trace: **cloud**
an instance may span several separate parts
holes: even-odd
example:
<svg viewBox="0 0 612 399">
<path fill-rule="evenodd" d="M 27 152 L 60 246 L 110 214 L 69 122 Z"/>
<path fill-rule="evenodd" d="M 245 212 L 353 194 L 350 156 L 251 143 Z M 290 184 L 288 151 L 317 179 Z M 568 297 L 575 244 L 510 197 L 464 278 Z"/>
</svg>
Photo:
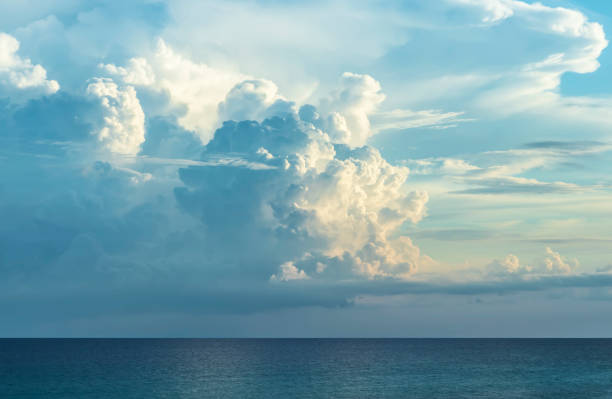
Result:
<svg viewBox="0 0 612 399">
<path fill-rule="evenodd" d="M 533 278 L 533 276 L 552 275 L 567 275 L 575 273 L 575 269 L 580 265 L 577 259 L 569 261 L 557 252 L 553 251 L 550 247 L 545 247 L 545 256 L 535 266 L 525 265 L 521 264 L 517 256 L 510 254 L 506 256 L 503 260 L 495 260 L 486 266 L 486 271 L 493 276 L 502 278 L 511 276 L 518 277 Z"/>
<path fill-rule="evenodd" d="M 541 118 L 609 124 L 609 100 L 564 97 L 558 83 L 565 72 L 592 72 L 606 41 L 602 28 L 577 12 L 510 0 L 376 3 L 334 2 L 286 6 L 272 2 L 132 2 L 86 5 L 71 1 L 39 2 L 40 9 L 16 13 L 17 2 L 9 0 L 0 16 L 15 37 L 2 35 L 0 54 L 2 90 L 12 101 L 0 101 L 1 144 L 0 155 L 0 235 L 1 307 L 7 310 L 19 302 L 35 321 L 53 315 L 59 319 L 87 315 L 158 312 L 249 312 L 299 306 L 351 306 L 361 295 L 495 295 L 540 290 L 611 287 L 608 274 L 577 274 L 578 263 L 551 249 L 527 263 L 522 247 L 488 266 L 481 260 L 478 271 L 432 272 L 442 266 L 422 252 L 452 260 L 492 258 L 505 239 L 527 245 L 536 243 L 541 214 L 566 215 L 572 196 L 518 196 L 514 194 L 586 193 L 600 196 L 600 210 L 579 206 L 593 220 L 606 211 L 607 158 L 602 159 L 602 178 L 555 171 L 561 165 L 603 155 L 610 146 L 580 122 L 580 141 L 569 128 L 554 129 Z M 368 146 L 380 131 L 424 128 L 378 149 Z M 497 234 L 502 223 L 520 220 L 531 230 Z M 601 235 L 601 241 L 589 240 L 589 248 L 606 243 L 604 224 L 584 235 Z M 497 117 L 529 112 L 531 120 L 508 120 L 495 125 Z M 568 236 L 554 245 L 582 245 Z M 431 211 L 423 232 L 413 228 Z M 59 93 L 47 76 L 63 82 Z M 538 210 L 526 207 L 542 198 Z M 390 149 L 400 154 L 396 160 L 387 155 Z"/>
<path fill-rule="evenodd" d="M 355 147 L 364 145 L 372 133 L 368 116 L 376 111 L 385 98 L 381 90 L 380 83 L 368 75 L 345 72 L 341 77 L 338 88 L 332 92 L 331 96 L 321 102 L 320 108 L 329 115 L 326 125 L 332 138 L 336 141 Z"/>
<path fill-rule="evenodd" d="M 579 266 L 579 262 L 575 259 L 571 261 L 569 261 L 563 257 L 557 252 L 553 251 L 550 247 L 546 247 L 546 252 L 547 256 L 544 261 L 547 272 L 567 274 L 573 272 L 575 268 Z"/>
<path fill-rule="evenodd" d="M 429 158 L 427 159 L 405 160 L 401 163 L 411 168 L 411 173 L 418 175 L 427 175 L 436 174 L 444 176 L 463 175 L 482 169 L 478 167 L 469 163 L 469 162 L 462 159 L 452 158 Z"/>
<path fill-rule="evenodd" d="M 509 253 L 503 260 L 495 260 L 487 266 L 488 272 L 494 275 L 498 276 L 517 275 L 521 275 L 532 272 L 533 268 L 527 265 L 521 265 L 518 257 Z"/>
<path fill-rule="evenodd" d="M 504 17 L 504 23 L 514 23 L 529 32 L 547 37 L 552 44 L 556 41 L 562 45 L 553 44 L 545 47 L 549 53 L 541 53 L 540 59 L 533 59 L 521 65 L 519 71 L 512 70 L 512 73 L 498 81 L 497 87 L 481 94 L 478 103 L 482 107 L 493 108 L 502 113 L 511 113 L 536 109 L 540 107 L 556 107 L 565 108 L 564 100 L 555 90 L 560 86 L 561 75 L 568 72 L 587 73 L 595 71 L 599 66 L 598 58 L 608 44 L 601 24 L 589 21 L 585 15 L 578 11 L 560 7 L 553 8 L 537 3 L 530 4 L 522 1 L 483 1 L 473 1 L 473 5 L 478 3 L 487 10 L 499 10 L 500 8 L 492 4 L 506 7 L 508 11 Z M 493 11 L 491 20 L 499 20 Z"/>
<path fill-rule="evenodd" d="M 16 100 L 22 100 L 34 97 L 56 93 L 60 87 L 57 81 L 47 79 L 47 72 L 41 65 L 33 64 L 30 59 L 21 57 L 17 54 L 20 46 L 19 41 L 12 36 L 5 33 L 0 32 L 0 97 L 3 93 Z"/>
<path fill-rule="evenodd" d="M 309 277 L 303 270 L 299 270 L 292 262 L 287 262 L 282 264 L 279 268 L 279 274 L 273 274 L 270 278 L 271 281 L 275 281 L 277 280 L 281 281 L 300 280 L 309 279 Z"/>
<path fill-rule="evenodd" d="M 163 110 L 176 116 L 179 124 L 185 129 L 197 132 L 203 143 L 207 143 L 212 136 L 218 122 L 218 106 L 235 85 L 249 77 L 231 70 L 214 68 L 202 63 L 195 62 L 172 49 L 164 40 L 158 39 L 156 48 L 153 54 L 147 58 L 140 57 L 130 59 L 127 66 L 123 67 L 112 64 L 101 65 L 102 69 L 112 75 L 121 78 L 125 83 L 152 90 L 167 95 L 172 108 Z"/>
<path fill-rule="evenodd" d="M 282 96 L 276 84 L 268 79 L 255 79 L 243 74 L 196 63 L 177 53 L 160 38 L 155 53 L 147 58 L 131 58 L 125 67 L 101 63 L 100 68 L 110 75 L 121 79 L 124 83 L 166 94 L 174 108 L 160 110 L 162 116 L 174 115 L 183 128 L 197 132 L 205 144 L 211 138 L 210 133 L 225 120 L 250 120 L 261 121 L 270 117 L 296 113 L 296 104 Z M 318 101 L 318 111 L 309 115 L 303 114 L 309 105 L 304 108 L 302 116 L 319 128 L 325 130 L 336 143 L 343 143 L 352 147 L 363 146 L 371 136 L 383 130 L 420 127 L 447 128 L 472 119 L 461 118 L 462 112 L 443 112 L 435 110 L 414 111 L 405 109 L 398 109 L 390 111 L 378 111 L 385 98 L 380 83 L 370 75 L 344 72 L 335 87 L 329 94 Z M 190 74 L 191 78 L 183 80 L 186 73 Z"/>
<path fill-rule="evenodd" d="M 582 185 L 568 182 L 558 181 L 548 182 L 529 177 L 519 176 L 534 170 L 567 163 L 576 158 L 610 151 L 610 146 L 604 143 L 579 141 L 577 142 L 540 142 L 528 144 L 529 149 L 514 149 L 499 151 L 491 151 L 480 155 L 482 162 L 486 165 L 476 170 L 469 171 L 462 177 L 462 182 L 476 187 L 458 191 L 459 193 L 474 194 L 552 193 L 563 193 L 582 192 L 602 188 L 597 185 Z"/>
<path fill-rule="evenodd" d="M 232 120 L 238 121 L 247 120 L 252 120 L 259 121 L 274 116 L 282 116 L 286 114 L 295 114 L 296 112 L 294 103 L 288 101 L 278 93 L 278 88 L 273 82 L 263 79 L 257 79 L 255 80 L 246 80 L 239 83 L 230 90 L 223 101 L 219 104 L 218 108 L 219 120 L 223 121 Z"/>
<path fill-rule="evenodd" d="M 350 273 L 368 277 L 385 276 L 405 277 L 416 269 L 421 259 L 418 248 L 406 237 L 393 238 L 399 227 L 406 222 L 417 222 L 425 215 L 426 193 L 409 191 L 405 185 L 408 175 L 408 168 L 389 165 L 374 148 L 368 147 L 350 148 L 342 144 L 334 144 L 329 136 L 309 123 L 289 115 L 258 122 L 226 122 L 204 149 L 203 159 L 235 155 L 275 167 L 267 170 L 238 169 L 231 167 L 192 167 L 180 170 L 180 177 L 187 187 L 176 189 L 177 198 L 183 209 L 199 217 L 207 229 L 214 230 L 225 247 L 227 238 L 240 245 L 246 243 L 256 253 L 267 253 L 280 246 L 284 251 L 275 251 L 274 257 L 279 259 L 278 265 L 293 261 L 299 268 L 307 253 L 313 270 L 304 271 L 313 278 L 317 262 L 327 264 L 331 259 Z M 330 265 L 318 277 L 334 272 Z"/>
<path fill-rule="evenodd" d="M 451 0 L 451 3 L 472 7 L 481 11 L 481 22 L 486 24 L 497 23 L 513 16 L 514 12 L 511 2 L 503 0 Z"/>
<path fill-rule="evenodd" d="M 424 110 L 416 111 L 404 109 L 396 109 L 390 111 L 378 112 L 373 115 L 370 120 L 376 132 L 394 129 L 403 129 L 420 128 L 425 127 L 435 129 L 445 129 L 455 127 L 459 123 L 474 121 L 473 119 L 461 117 L 465 112 L 444 112 L 437 110 Z"/>
<path fill-rule="evenodd" d="M 544 181 L 540 179 L 526 175 L 542 169 L 551 170 L 556 167 L 570 164 L 578 159 L 608 152 L 612 149 L 608 143 L 595 141 L 544 141 L 524 144 L 522 148 L 493 151 L 469 155 L 468 159 L 452 158 L 429 158 L 403 161 L 402 163 L 410 167 L 414 175 L 423 175 L 433 179 L 442 179 L 452 184 L 454 188 L 458 186 L 463 188 L 452 190 L 456 194 L 546 194 L 553 193 L 566 194 L 605 189 L 606 185 L 594 184 L 590 185 L 559 181 Z"/>
<path fill-rule="evenodd" d="M 536 179 L 510 176 L 499 176 L 495 177 L 480 177 L 467 179 L 468 183 L 478 187 L 454 191 L 458 194 L 536 194 L 559 193 L 568 193 L 584 191 L 590 189 L 576 184 L 561 182 L 543 182 Z"/>
<path fill-rule="evenodd" d="M 493 231 L 472 229 L 444 229 L 440 230 L 422 230 L 412 234 L 413 238 L 418 239 L 427 239 L 443 241 L 480 241 L 495 238 L 497 234 Z"/>
<path fill-rule="evenodd" d="M 598 141 L 552 141 L 544 141 L 530 142 L 525 144 L 524 147 L 532 149 L 547 150 L 552 152 L 563 153 L 570 155 L 596 153 L 606 151 L 610 149 L 610 145 L 604 142 Z"/>
<path fill-rule="evenodd" d="M 145 116 L 138 99 L 135 90 L 132 86 L 120 87 L 110 79 L 103 79 L 97 78 L 87 86 L 87 94 L 99 99 L 100 104 L 104 111 L 103 125 L 96 133 L 98 140 L 110 151 L 121 154 L 135 154 L 139 152 L 141 144 L 145 141 Z"/>
<path fill-rule="evenodd" d="M 612 264 L 610 264 L 596 269 L 596 272 L 599 273 L 611 273 L 612 271 Z"/>
<path fill-rule="evenodd" d="M 603 26 L 589 19 L 584 13 L 574 9 L 547 6 L 545 2 L 529 2 L 513 0 L 451 0 L 430 5 L 422 17 L 426 22 L 422 28 L 406 27 L 413 36 L 406 43 L 391 50 L 378 67 L 393 76 L 382 80 L 390 98 L 404 98 L 402 107 L 433 109 L 441 107 L 463 111 L 472 118 L 480 120 L 503 119 L 519 115 L 524 118 L 530 116 L 554 125 L 560 121 L 610 126 L 605 117 L 611 107 L 607 99 L 582 95 L 576 98 L 567 94 L 567 86 L 562 86 L 562 77 L 569 73 L 587 74 L 598 70 L 600 56 L 608 44 Z M 456 54 L 451 62 L 447 62 L 449 54 Z M 406 14 L 414 16 L 414 9 Z"/>
<path fill-rule="evenodd" d="M 120 77 L 125 83 L 133 85 L 149 86 L 155 83 L 156 77 L 153 69 L 145 58 L 131 58 L 126 67 L 116 66 L 112 64 L 100 64 L 99 67 L 108 73 L 112 75 Z"/>
</svg>

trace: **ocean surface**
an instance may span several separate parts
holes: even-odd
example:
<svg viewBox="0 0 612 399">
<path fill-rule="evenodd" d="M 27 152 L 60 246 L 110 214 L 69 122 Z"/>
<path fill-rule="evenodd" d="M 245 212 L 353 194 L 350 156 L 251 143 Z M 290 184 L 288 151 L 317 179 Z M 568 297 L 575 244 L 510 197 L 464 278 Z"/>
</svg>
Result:
<svg viewBox="0 0 612 399">
<path fill-rule="evenodd" d="M 0 344 L 0 398 L 106 398 L 406 398 L 612 398 L 612 340 L 590 339 L 1 339 Z"/>
</svg>

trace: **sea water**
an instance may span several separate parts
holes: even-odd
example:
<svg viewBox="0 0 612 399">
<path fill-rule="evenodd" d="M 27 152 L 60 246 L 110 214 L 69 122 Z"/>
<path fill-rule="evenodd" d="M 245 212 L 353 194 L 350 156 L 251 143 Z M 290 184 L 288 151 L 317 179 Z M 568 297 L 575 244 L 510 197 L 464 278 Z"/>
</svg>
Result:
<svg viewBox="0 0 612 399">
<path fill-rule="evenodd" d="M 2 339 L 0 343 L 0 399 L 23 398 L 122 398 L 428 398 L 612 398 L 612 340 L 596 339 Z"/>
</svg>

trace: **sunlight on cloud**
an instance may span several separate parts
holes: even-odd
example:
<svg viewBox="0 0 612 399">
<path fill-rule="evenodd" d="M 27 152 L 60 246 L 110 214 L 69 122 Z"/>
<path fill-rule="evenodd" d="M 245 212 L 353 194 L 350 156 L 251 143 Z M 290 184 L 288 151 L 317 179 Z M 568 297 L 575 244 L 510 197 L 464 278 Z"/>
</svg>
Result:
<svg viewBox="0 0 612 399">
<path fill-rule="evenodd" d="M 176 52 L 159 38 L 154 54 L 147 58 L 134 58 L 130 60 L 127 66 L 123 67 L 110 64 L 102 65 L 102 69 L 111 74 L 122 78 L 124 82 L 168 94 L 172 105 L 179 108 L 175 111 L 181 126 L 188 130 L 195 130 L 205 144 L 210 139 L 218 121 L 217 107 L 232 87 L 248 77 L 239 73 L 226 70 L 215 69 L 205 64 L 195 62 Z"/>
<path fill-rule="evenodd" d="M 110 151 L 122 154 L 135 154 L 139 152 L 141 144 L 145 141 L 145 116 L 137 97 L 135 89 L 131 86 L 121 88 L 110 79 L 96 79 L 87 86 L 87 94 L 99 99 L 101 105 L 104 110 L 103 127 L 96 133 L 99 141 L 103 143 Z"/>
<path fill-rule="evenodd" d="M 58 91 L 60 86 L 56 80 L 47 80 L 47 71 L 40 65 L 34 64 L 27 58 L 20 57 L 17 53 L 19 49 L 20 45 L 19 41 L 10 35 L 0 32 L 0 93 L 5 91 L 12 97 L 16 99 L 26 99 L 42 95 L 52 94 Z"/>
<path fill-rule="evenodd" d="M 224 193 L 224 202 L 232 205 L 232 209 L 240 209 L 244 216 L 234 221 L 228 220 L 222 227 L 235 238 L 259 230 L 260 249 L 276 241 L 287 250 L 287 262 L 302 269 L 304 263 L 310 265 L 312 270 L 304 270 L 306 274 L 313 277 L 318 267 L 320 277 L 333 273 L 348 274 L 357 273 L 368 277 L 385 276 L 405 277 L 416 270 L 421 258 L 418 248 L 406 237 L 394 238 L 393 234 L 405 222 L 417 222 L 424 216 L 427 194 L 407 191 L 405 185 L 409 169 L 390 165 L 371 147 L 350 148 L 333 142 L 328 134 L 306 121 L 296 120 L 290 116 L 268 119 L 261 124 L 254 122 L 226 122 L 204 149 L 203 158 L 239 154 L 248 159 L 276 167 L 276 169 L 258 172 L 215 167 L 181 169 L 181 178 L 188 188 L 177 190 L 177 198 L 184 208 L 199 216 L 205 225 L 218 218 L 221 203 L 215 205 L 219 191 Z M 327 264 L 331 262 L 339 266 L 321 269 L 316 263 Z M 277 279 L 282 280 L 285 272 L 282 267 Z"/>
</svg>

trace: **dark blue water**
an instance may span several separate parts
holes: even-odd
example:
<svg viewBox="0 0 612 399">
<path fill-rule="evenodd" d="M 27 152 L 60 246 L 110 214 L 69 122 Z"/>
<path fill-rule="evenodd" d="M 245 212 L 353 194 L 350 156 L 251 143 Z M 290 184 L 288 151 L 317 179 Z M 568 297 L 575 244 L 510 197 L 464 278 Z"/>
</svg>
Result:
<svg viewBox="0 0 612 399">
<path fill-rule="evenodd" d="M 391 339 L 387 340 L 335 339 L 190 340 L 176 339 L 130 339 L 36 340 L 0 339 L 0 398 L 148 398 L 485 398 L 612 398 L 612 340 L 534 339 L 517 340 L 501 339 Z"/>
</svg>

